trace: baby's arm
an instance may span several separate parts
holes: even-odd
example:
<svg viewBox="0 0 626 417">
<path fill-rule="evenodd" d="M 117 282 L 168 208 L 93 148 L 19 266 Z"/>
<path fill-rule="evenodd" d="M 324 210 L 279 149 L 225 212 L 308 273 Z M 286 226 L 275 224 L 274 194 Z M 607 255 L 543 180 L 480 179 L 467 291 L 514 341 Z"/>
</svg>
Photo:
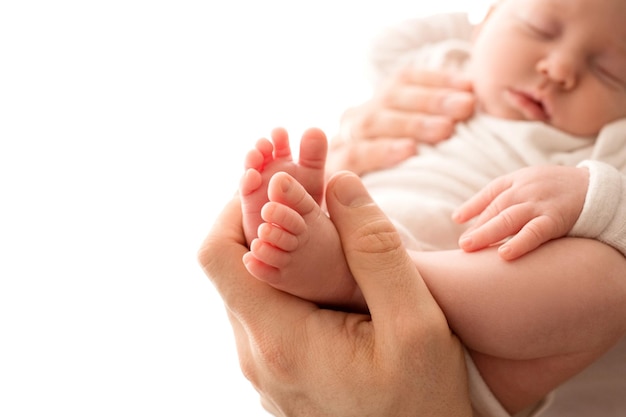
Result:
<svg viewBox="0 0 626 417">
<path fill-rule="evenodd" d="M 589 170 L 583 167 L 547 166 L 534 166 L 524 168 L 494 180 L 473 197 L 457 209 L 453 216 L 456 222 L 462 223 L 476 217 L 475 223 L 460 237 L 459 246 L 466 251 L 476 251 L 510 238 L 498 248 L 502 259 L 513 260 L 535 249 L 547 241 L 568 235 L 582 212 L 589 183 Z"/>
<path fill-rule="evenodd" d="M 523 257 L 510 262 L 501 259 L 494 248 L 472 253 L 462 251 L 416 252 L 411 254 L 428 287 L 445 313 L 451 327 L 469 349 L 483 377 L 498 399 L 510 409 L 532 403 L 594 361 L 623 336 L 626 329 L 626 280 L 623 272 L 626 268 L 626 258 L 609 246 L 591 239 L 562 238 L 550 241 Z"/>
</svg>

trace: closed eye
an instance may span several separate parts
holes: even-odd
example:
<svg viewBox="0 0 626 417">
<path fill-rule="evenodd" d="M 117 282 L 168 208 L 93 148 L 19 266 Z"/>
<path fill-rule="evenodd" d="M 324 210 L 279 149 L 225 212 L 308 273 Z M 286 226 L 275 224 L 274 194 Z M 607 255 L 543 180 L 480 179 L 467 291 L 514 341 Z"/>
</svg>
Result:
<svg viewBox="0 0 626 417">
<path fill-rule="evenodd" d="M 536 38 L 544 40 L 550 40 L 558 37 L 563 29 L 563 23 L 551 12 L 547 12 L 544 10 L 520 10 L 516 15 L 517 19 L 525 31 Z"/>
<path fill-rule="evenodd" d="M 539 25 L 527 21 L 525 24 L 528 30 L 534 35 L 544 39 L 550 39 L 555 36 L 548 30 L 539 26 Z"/>
<path fill-rule="evenodd" d="M 604 82 L 608 84 L 613 87 L 617 87 L 626 89 L 626 81 L 621 77 L 617 75 L 612 71 L 604 67 L 599 65 L 594 65 L 594 71 L 598 77 Z"/>
</svg>

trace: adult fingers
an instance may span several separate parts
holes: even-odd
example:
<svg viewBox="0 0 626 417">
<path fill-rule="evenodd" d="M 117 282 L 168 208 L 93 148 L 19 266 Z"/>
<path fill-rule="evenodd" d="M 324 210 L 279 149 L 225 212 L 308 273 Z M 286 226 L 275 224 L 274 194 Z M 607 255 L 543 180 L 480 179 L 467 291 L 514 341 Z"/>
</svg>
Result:
<svg viewBox="0 0 626 417">
<path fill-rule="evenodd" d="M 328 155 L 327 165 L 327 174 L 330 175 L 341 170 L 350 170 L 358 175 L 362 175 L 368 172 L 392 167 L 417 153 L 417 147 L 415 141 L 407 138 L 408 139 L 380 139 L 369 141 L 335 142 Z"/>
<path fill-rule="evenodd" d="M 411 86 L 404 85 L 397 88 L 388 90 L 387 94 L 383 96 L 384 103 L 387 107 L 407 112 L 446 116 L 454 120 L 464 120 L 473 114 L 475 103 L 475 99 L 473 94 L 468 92 L 448 89 L 444 88 L 437 88 L 409 85 Z"/>
<path fill-rule="evenodd" d="M 392 80 L 387 88 L 380 91 L 389 101 L 390 107 L 408 111 L 449 116 L 455 120 L 465 120 L 473 114 L 475 105 L 475 99 L 470 81 L 453 74 L 438 71 L 418 70 L 409 67 L 401 69 L 397 78 Z"/>
<path fill-rule="evenodd" d="M 275 289 L 257 280 L 248 273 L 243 264 L 242 257 L 248 251 L 242 231 L 240 200 L 234 197 L 221 213 L 198 253 L 198 259 L 204 271 L 219 292 L 229 312 L 254 340 L 265 336 L 280 335 L 287 326 L 307 315 L 316 308 L 314 305 Z M 290 312 L 289 316 L 284 314 L 287 308 Z"/>
<path fill-rule="evenodd" d="M 385 336 L 397 338 L 397 323 L 403 322 L 402 318 L 410 318 L 413 322 L 417 316 L 422 319 L 425 326 L 431 326 L 434 312 L 445 322 L 443 316 L 402 244 L 399 235 L 389 220 L 374 203 L 358 177 L 352 173 L 342 172 L 332 178 L 327 188 L 327 204 L 329 212 L 340 235 L 350 269 L 364 295 L 374 324 Z M 442 321 L 437 321 L 435 325 L 440 325 Z M 394 330 L 386 332 L 385 328 Z"/>
<path fill-rule="evenodd" d="M 447 88 L 459 90 L 470 91 L 472 90 L 472 84 L 470 80 L 464 76 L 453 73 L 442 71 L 437 71 L 413 68 L 412 66 L 407 66 L 400 69 L 398 73 L 400 79 L 404 80 L 405 82 L 417 85 L 442 88 Z"/>
<path fill-rule="evenodd" d="M 448 116 L 436 114 L 428 114 L 418 109 L 414 110 L 401 110 L 389 108 L 376 108 L 372 107 L 368 113 L 364 113 L 355 119 L 349 136 L 354 139 L 392 137 L 397 138 L 411 138 L 419 142 L 434 143 L 450 137 L 454 130 L 455 121 Z"/>
<path fill-rule="evenodd" d="M 338 135 L 343 141 L 389 137 L 394 138 L 411 138 L 420 142 L 434 143 L 450 137 L 453 132 L 456 121 L 457 110 L 440 109 L 439 106 L 445 106 L 446 101 L 438 97 L 441 93 L 422 90 L 416 94 L 407 93 L 407 88 L 388 93 L 392 96 L 379 100 L 374 100 L 361 106 L 350 109 L 344 113 Z M 469 115 L 474 110 L 468 110 Z M 452 116 L 446 114 L 452 112 Z"/>
</svg>

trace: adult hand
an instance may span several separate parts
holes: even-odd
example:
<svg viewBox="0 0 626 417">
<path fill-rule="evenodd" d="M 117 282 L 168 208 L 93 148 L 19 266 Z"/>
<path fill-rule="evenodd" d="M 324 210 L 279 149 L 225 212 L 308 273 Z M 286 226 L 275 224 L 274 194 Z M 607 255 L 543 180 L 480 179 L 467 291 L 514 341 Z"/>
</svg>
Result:
<svg viewBox="0 0 626 417">
<path fill-rule="evenodd" d="M 478 250 L 512 237 L 498 249 L 500 256 L 507 260 L 513 260 L 535 249 L 549 240 L 566 236 L 575 224 L 583 208 L 589 181 L 589 171 L 585 168 L 558 166 L 536 166 L 520 169 L 510 174 L 497 178 L 457 209 L 453 216 L 455 221 L 462 223 L 476 217 L 476 222 L 460 237 L 459 246 L 466 251 Z"/>
<path fill-rule="evenodd" d="M 390 167 L 407 158 L 416 154 L 416 143 L 435 143 L 449 137 L 452 133 L 456 122 L 467 119 L 473 114 L 475 102 L 470 81 L 447 73 L 404 68 L 378 89 L 373 98 L 361 105 L 347 110 L 342 117 L 339 132 L 333 139 L 327 165 L 328 172 L 333 173 L 346 168 L 360 175 L 367 172 Z"/>
<path fill-rule="evenodd" d="M 398 138 L 409 138 L 419 142 L 435 143 L 450 136 L 457 121 L 469 118 L 474 112 L 475 99 L 473 95 L 471 82 L 449 73 L 415 69 L 406 66 L 379 87 L 372 99 L 361 105 L 347 110 L 342 117 L 339 137 L 344 140 L 349 139 Z"/>
<path fill-rule="evenodd" d="M 461 345 L 448 327 L 446 320 L 405 251 L 392 225 L 371 199 L 358 178 L 354 174 L 342 173 L 330 180 L 327 191 L 328 209 L 340 234 L 348 262 L 369 306 L 370 315 L 324 310 L 311 303 L 274 289 L 250 277 L 240 259 L 247 250 L 241 228 L 240 202 L 235 198 L 221 215 L 199 252 L 199 261 L 224 300 L 234 331 L 242 370 L 261 395 L 263 406 L 277 416 L 355 417 L 370 416 L 471 416 L 465 365 Z"/>
</svg>

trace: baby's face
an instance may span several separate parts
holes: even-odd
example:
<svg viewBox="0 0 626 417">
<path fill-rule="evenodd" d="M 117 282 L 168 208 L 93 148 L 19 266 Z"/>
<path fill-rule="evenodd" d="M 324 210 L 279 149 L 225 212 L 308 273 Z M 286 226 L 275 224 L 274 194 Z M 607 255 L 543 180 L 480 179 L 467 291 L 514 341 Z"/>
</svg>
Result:
<svg viewBox="0 0 626 417">
<path fill-rule="evenodd" d="M 471 68 L 476 93 L 482 110 L 491 115 L 517 120 L 540 120 L 575 135 L 592 137 L 607 123 L 626 116 L 626 0 L 506 0 L 493 11 L 480 29 L 475 40 Z"/>
</svg>

